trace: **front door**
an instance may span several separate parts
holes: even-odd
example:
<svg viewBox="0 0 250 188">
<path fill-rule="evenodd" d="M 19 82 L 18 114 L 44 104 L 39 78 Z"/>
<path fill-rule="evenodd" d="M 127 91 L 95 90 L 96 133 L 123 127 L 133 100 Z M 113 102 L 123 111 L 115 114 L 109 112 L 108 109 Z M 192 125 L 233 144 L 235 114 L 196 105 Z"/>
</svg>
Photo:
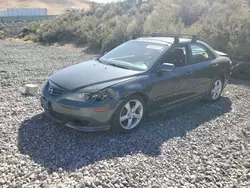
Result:
<svg viewBox="0 0 250 188">
<path fill-rule="evenodd" d="M 160 72 L 156 71 L 151 75 L 152 83 L 153 81 L 152 89 L 149 96 L 153 99 L 151 109 L 156 109 L 163 108 L 167 106 L 172 105 L 191 98 L 194 96 L 193 90 L 191 90 L 193 82 L 192 78 L 193 76 L 193 66 L 188 64 L 187 61 L 188 57 L 187 56 L 187 46 L 177 45 L 171 48 L 172 49 L 168 51 L 166 55 L 163 55 L 163 57 L 160 61 L 163 63 L 170 63 L 175 65 L 175 70 L 171 72 Z"/>
</svg>

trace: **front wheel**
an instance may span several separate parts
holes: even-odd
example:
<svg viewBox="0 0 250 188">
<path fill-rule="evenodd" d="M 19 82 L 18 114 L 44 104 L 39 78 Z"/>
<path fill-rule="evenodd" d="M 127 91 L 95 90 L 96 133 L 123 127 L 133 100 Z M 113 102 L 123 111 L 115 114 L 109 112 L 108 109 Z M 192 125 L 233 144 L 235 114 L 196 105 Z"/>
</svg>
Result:
<svg viewBox="0 0 250 188">
<path fill-rule="evenodd" d="M 114 115 L 112 122 L 112 130 L 120 132 L 130 132 L 133 130 L 137 129 L 140 125 L 141 123 L 144 119 L 146 111 L 146 106 L 145 101 L 141 96 L 137 95 L 132 95 L 125 99 L 124 101 L 118 108 Z"/>
<path fill-rule="evenodd" d="M 223 80 L 219 77 L 215 79 L 213 83 L 209 93 L 208 96 L 208 100 L 211 102 L 216 101 L 220 98 L 223 88 Z"/>
</svg>

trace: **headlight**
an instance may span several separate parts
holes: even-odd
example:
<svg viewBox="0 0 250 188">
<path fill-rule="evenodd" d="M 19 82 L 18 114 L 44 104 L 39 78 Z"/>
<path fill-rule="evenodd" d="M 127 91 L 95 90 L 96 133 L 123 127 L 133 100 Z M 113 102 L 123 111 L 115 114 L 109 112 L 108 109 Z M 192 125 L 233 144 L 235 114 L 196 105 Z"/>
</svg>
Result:
<svg viewBox="0 0 250 188">
<path fill-rule="evenodd" d="M 85 93 L 81 91 L 79 91 L 77 92 L 72 94 L 67 97 L 66 98 L 66 99 L 74 101 L 83 101 L 84 102 L 89 100 L 90 96 L 90 94 L 89 93 Z"/>
<path fill-rule="evenodd" d="M 105 89 L 96 93 L 88 93 L 81 90 L 66 97 L 66 99 L 76 101 L 80 101 L 84 102 L 92 100 L 95 101 L 101 101 L 107 98 L 107 97 L 117 99 L 118 95 L 118 92 L 112 89 L 108 88 L 109 89 Z"/>
</svg>

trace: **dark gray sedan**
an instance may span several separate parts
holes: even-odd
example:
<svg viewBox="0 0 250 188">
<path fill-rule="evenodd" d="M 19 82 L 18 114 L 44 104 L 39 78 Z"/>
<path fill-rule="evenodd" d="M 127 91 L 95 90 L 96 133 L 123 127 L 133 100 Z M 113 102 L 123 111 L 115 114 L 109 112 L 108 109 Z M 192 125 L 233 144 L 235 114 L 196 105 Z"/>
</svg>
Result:
<svg viewBox="0 0 250 188">
<path fill-rule="evenodd" d="M 97 59 L 77 64 L 59 71 L 52 75 L 49 80 L 45 85 L 42 92 L 41 103 L 48 117 L 69 127 L 84 131 L 101 131 L 111 129 L 117 131 L 128 132 L 137 128 L 147 115 L 164 110 L 183 105 L 189 102 L 204 99 L 210 101 L 214 101 L 218 100 L 224 87 L 226 86 L 230 77 L 231 62 L 229 58 L 222 56 L 205 43 L 197 40 L 195 35 L 192 39 L 179 38 L 182 35 L 148 34 L 140 34 L 132 40 L 121 45 Z"/>
</svg>

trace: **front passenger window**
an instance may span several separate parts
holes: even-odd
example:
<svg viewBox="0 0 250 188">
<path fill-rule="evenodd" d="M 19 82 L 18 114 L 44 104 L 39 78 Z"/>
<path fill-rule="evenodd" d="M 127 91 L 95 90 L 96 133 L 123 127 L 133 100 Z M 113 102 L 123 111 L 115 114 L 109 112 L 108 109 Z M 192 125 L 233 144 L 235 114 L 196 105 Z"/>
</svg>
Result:
<svg viewBox="0 0 250 188">
<path fill-rule="evenodd" d="M 175 65 L 177 67 L 185 66 L 186 64 L 186 48 L 184 47 L 177 47 L 173 49 L 172 49 L 170 53 L 166 56 L 165 61 L 166 63 L 170 63 Z"/>
</svg>

